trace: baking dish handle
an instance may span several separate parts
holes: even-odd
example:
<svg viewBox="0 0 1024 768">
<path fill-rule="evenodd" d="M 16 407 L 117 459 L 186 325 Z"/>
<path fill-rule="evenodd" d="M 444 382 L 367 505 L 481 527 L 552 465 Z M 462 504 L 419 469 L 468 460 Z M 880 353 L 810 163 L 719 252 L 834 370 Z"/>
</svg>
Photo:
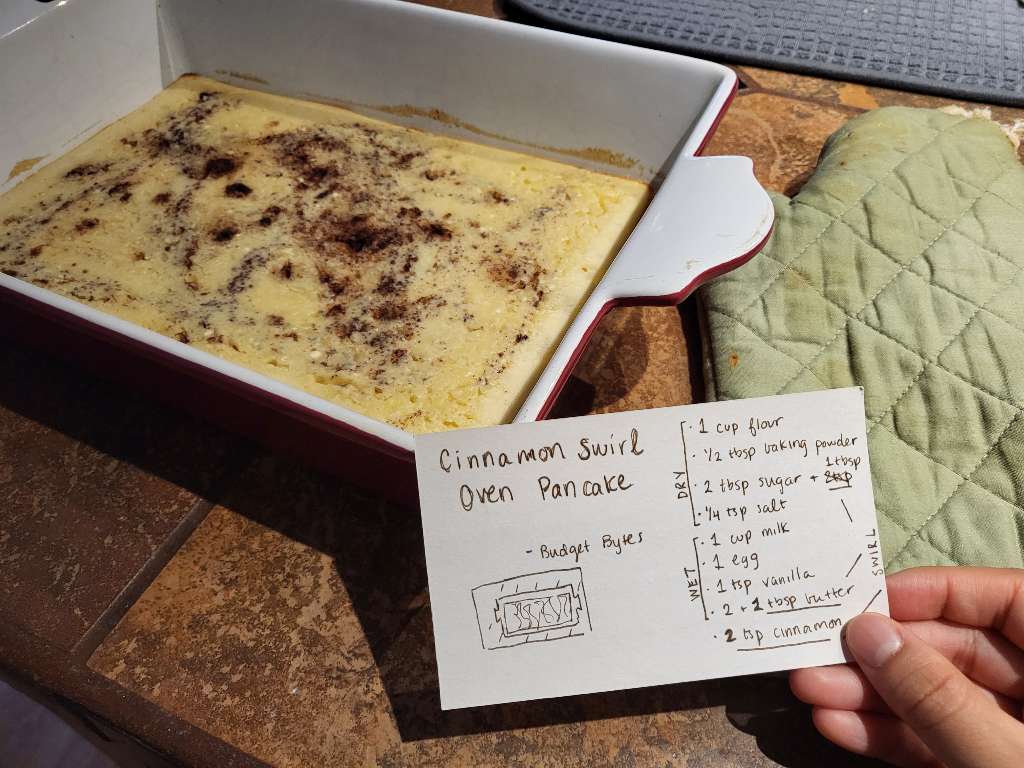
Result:
<svg viewBox="0 0 1024 768">
<path fill-rule="evenodd" d="M 628 304 L 675 304 L 683 301 L 698 285 L 744 263 L 766 244 L 774 222 L 774 210 L 771 200 L 754 177 L 752 160 L 741 157 L 691 157 L 679 159 L 650 206 L 609 269 L 574 320 L 515 417 L 517 423 L 545 417 L 601 317 L 611 306 Z"/>
<path fill-rule="evenodd" d="M 678 304 L 700 284 L 742 263 L 762 247 L 770 234 L 774 220 L 774 209 L 770 198 L 754 177 L 752 160 L 744 157 L 688 157 L 679 160 L 598 287 L 602 300 L 618 303 L 653 304 Z"/>
</svg>

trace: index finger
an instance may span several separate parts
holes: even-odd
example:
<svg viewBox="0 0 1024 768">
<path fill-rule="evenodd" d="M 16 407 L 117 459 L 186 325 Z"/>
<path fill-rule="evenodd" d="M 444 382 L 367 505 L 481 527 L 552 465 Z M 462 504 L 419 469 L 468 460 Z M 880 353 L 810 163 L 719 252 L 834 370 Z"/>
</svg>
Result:
<svg viewBox="0 0 1024 768">
<path fill-rule="evenodd" d="M 1024 649 L 1024 570 L 1008 569 L 954 567 L 925 567 L 907 570 L 888 577 L 887 582 L 891 618 L 901 621 L 919 621 L 933 619 L 944 619 L 969 626 L 991 628 L 1001 632 L 1013 643 Z"/>
</svg>

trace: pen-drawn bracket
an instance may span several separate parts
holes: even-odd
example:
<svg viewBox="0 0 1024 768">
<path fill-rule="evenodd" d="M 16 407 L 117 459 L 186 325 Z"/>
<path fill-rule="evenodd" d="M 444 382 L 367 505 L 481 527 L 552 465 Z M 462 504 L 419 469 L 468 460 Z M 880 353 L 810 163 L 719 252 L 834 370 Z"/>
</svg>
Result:
<svg viewBox="0 0 1024 768">
<path fill-rule="evenodd" d="M 546 571 L 518 576 L 478 586 L 471 591 L 482 647 L 487 651 L 540 642 L 583 636 L 592 630 L 581 568 Z"/>
</svg>

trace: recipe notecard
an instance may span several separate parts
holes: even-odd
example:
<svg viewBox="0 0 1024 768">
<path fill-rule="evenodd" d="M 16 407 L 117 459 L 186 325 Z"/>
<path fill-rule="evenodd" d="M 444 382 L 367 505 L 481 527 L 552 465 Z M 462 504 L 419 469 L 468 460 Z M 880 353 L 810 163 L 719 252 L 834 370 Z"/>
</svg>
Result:
<svg viewBox="0 0 1024 768">
<path fill-rule="evenodd" d="M 859 612 L 888 610 L 867 450 L 862 389 L 843 389 L 431 434 L 416 438 L 416 457 L 442 708 L 449 709 L 845 662 L 839 632 Z"/>
</svg>

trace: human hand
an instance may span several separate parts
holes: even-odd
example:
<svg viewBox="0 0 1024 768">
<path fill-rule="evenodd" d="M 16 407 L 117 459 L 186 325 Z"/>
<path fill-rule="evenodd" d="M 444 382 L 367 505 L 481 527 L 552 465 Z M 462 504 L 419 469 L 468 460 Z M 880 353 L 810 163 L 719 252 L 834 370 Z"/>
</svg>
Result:
<svg viewBox="0 0 1024 768">
<path fill-rule="evenodd" d="M 813 706 L 815 727 L 828 739 L 847 750 L 910 768 L 945 765 L 951 768 L 1018 768 L 1024 764 L 1024 725 L 1021 721 L 1024 698 L 1024 571 L 975 568 L 932 567 L 908 570 L 887 578 L 891 620 L 879 614 L 863 614 L 845 625 L 845 642 L 858 664 L 795 670 L 789 677 L 794 695 Z"/>
</svg>

